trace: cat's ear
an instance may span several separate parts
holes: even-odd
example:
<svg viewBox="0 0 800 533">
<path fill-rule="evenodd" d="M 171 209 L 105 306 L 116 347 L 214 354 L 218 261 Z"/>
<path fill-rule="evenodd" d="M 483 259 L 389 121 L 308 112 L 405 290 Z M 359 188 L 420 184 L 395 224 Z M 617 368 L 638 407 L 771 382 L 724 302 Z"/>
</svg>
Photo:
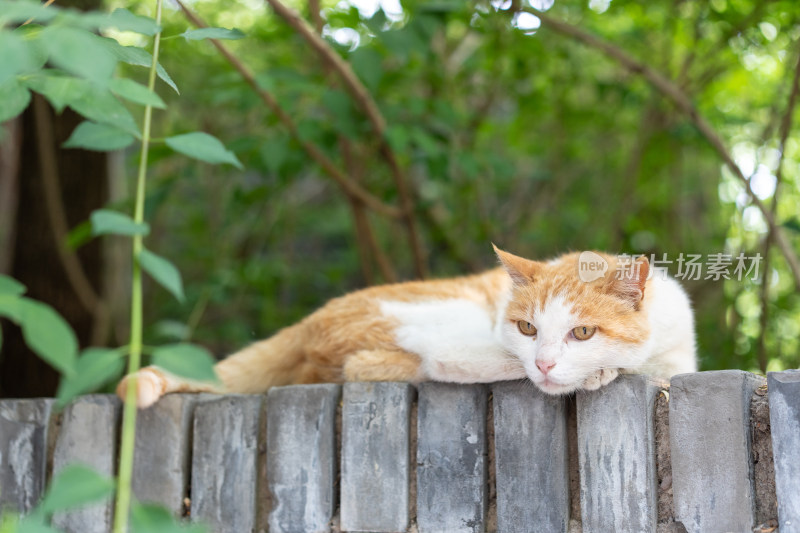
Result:
<svg viewBox="0 0 800 533">
<path fill-rule="evenodd" d="M 531 282 L 539 271 L 540 264 L 536 262 L 513 255 L 500 249 L 493 244 L 494 250 L 505 269 L 514 282 L 519 285 Z"/>
<path fill-rule="evenodd" d="M 617 273 L 609 287 L 609 291 L 632 305 L 634 309 L 638 310 L 644 295 L 645 286 L 650 270 L 649 260 L 646 256 L 642 255 L 631 264 L 622 265 L 617 269 Z"/>
</svg>

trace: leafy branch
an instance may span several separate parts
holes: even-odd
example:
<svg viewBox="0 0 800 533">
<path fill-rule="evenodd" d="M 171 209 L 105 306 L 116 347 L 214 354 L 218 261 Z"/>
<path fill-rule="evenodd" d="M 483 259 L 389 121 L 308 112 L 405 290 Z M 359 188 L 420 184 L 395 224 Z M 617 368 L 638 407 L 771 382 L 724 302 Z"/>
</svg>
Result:
<svg viewBox="0 0 800 533">
<path fill-rule="evenodd" d="M 402 217 L 405 224 L 412 253 L 417 277 L 424 278 L 427 274 L 427 263 L 424 250 L 416 224 L 413 197 L 408 178 L 403 171 L 392 148 L 386 138 L 386 121 L 373 97 L 356 75 L 351 66 L 304 19 L 294 10 L 287 7 L 278 0 L 266 0 L 278 15 L 282 17 L 289 25 L 315 49 L 322 58 L 340 77 L 351 96 L 362 109 L 379 140 L 381 153 L 390 169 L 401 203 Z"/>
<path fill-rule="evenodd" d="M 291 135 L 300 145 L 307 154 L 338 184 L 345 194 L 362 202 L 365 206 L 378 213 L 394 218 L 401 216 L 401 211 L 397 208 L 384 203 L 352 180 L 333 163 L 317 146 L 302 137 L 295 122 L 283 109 L 272 94 L 264 88 L 260 87 L 253 74 L 228 48 L 217 39 L 211 38 L 211 42 L 223 56 L 239 73 L 245 81 L 278 118 Z M 176 0 L 186 18 L 193 24 L 199 28 L 208 28 L 207 24 L 180 0 Z"/>
<path fill-rule="evenodd" d="M 736 163 L 719 135 L 705 118 L 701 115 L 688 96 L 680 87 L 661 73 L 633 57 L 619 47 L 575 26 L 553 17 L 537 9 L 523 6 L 520 11 L 531 13 L 540 19 L 542 24 L 557 32 L 575 39 L 615 60 L 633 73 L 641 75 L 660 93 L 675 105 L 691 122 L 717 153 L 729 169 L 743 184 L 753 203 L 761 212 L 769 227 L 770 232 L 792 271 L 796 287 L 800 287 L 800 261 L 782 228 L 777 224 L 770 208 L 755 195 L 750 182 Z"/>
</svg>

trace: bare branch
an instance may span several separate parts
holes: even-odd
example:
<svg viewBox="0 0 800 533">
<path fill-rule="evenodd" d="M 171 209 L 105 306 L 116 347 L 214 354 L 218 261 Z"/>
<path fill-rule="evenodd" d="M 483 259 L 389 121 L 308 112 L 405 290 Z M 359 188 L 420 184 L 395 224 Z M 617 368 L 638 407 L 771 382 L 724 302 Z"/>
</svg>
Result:
<svg viewBox="0 0 800 533">
<path fill-rule="evenodd" d="M 699 112 L 683 90 L 662 74 L 636 59 L 620 48 L 582 29 L 552 17 L 534 8 L 525 7 L 521 9 L 538 17 L 544 25 L 562 34 L 577 39 L 590 47 L 596 49 L 620 63 L 629 70 L 642 76 L 658 91 L 675 105 L 680 111 L 684 113 L 714 149 L 729 169 L 744 185 L 753 203 L 762 213 L 778 246 L 785 258 L 792 272 L 796 287 L 800 287 L 800 262 L 782 228 L 777 225 L 770 209 L 753 193 L 750 182 L 733 159 L 719 135 Z"/>
<path fill-rule="evenodd" d="M 373 257 L 381 272 L 384 282 L 394 283 L 397 278 L 390 261 L 381 248 L 372 229 L 368 215 L 362 203 L 356 199 L 348 198 L 353 216 L 360 260 L 362 269 L 367 285 L 373 285 L 375 281 L 371 260 Z M 353 156 L 353 145 L 344 135 L 338 134 L 338 141 L 344 165 L 346 171 L 356 183 L 362 183 L 363 171 L 360 159 Z M 324 23 L 320 11 L 320 0 L 309 0 L 308 4 L 309 14 L 317 34 L 322 34 Z M 327 63 L 323 65 L 327 79 L 333 78 L 332 67 Z M 333 85 L 336 80 L 329 80 Z"/>
<path fill-rule="evenodd" d="M 309 14 L 313 22 L 316 33 L 321 35 L 324 27 L 324 21 L 321 15 L 321 11 L 320 0 L 309 0 L 308 4 L 309 10 Z"/>
<path fill-rule="evenodd" d="M 363 207 L 357 200 L 351 199 L 351 203 L 359 246 L 360 258 L 362 262 L 362 269 L 367 279 L 367 283 L 371 285 L 373 281 L 372 270 L 369 261 L 370 256 L 374 258 L 382 275 L 384 282 L 392 283 L 397 281 L 397 276 L 388 258 L 384 253 L 380 246 L 369 222 L 368 216 Z M 341 136 L 339 142 L 347 170 L 354 179 L 359 180 L 363 173 L 363 169 L 358 163 L 358 158 L 353 156 L 351 143 L 345 137 Z"/>
<path fill-rule="evenodd" d="M 96 327 L 100 324 L 106 325 L 108 321 L 106 304 L 91 285 L 83 267 L 75 252 L 65 246 L 69 227 L 61 196 L 55 150 L 55 140 L 46 102 L 40 95 L 34 95 L 33 101 L 34 121 L 36 130 L 37 146 L 44 197 L 47 208 L 49 224 L 59 258 L 69 283 L 82 306 L 92 315 Z M 102 329 L 93 331 L 93 338 L 103 338 L 105 334 Z"/>
<path fill-rule="evenodd" d="M 304 38 L 341 77 L 346 87 L 358 104 L 364 111 L 373 128 L 378 135 L 383 137 L 386 129 L 386 122 L 372 96 L 356 75 L 349 64 L 323 39 L 297 11 L 287 7 L 278 0 L 266 0 L 278 15 L 282 18 Z"/>
<path fill-rule="evenodd" d="M 16 217 L 19 201 L 19 170 L 22 139 L 22 125 L 21 116 L 4 123 L 0 126 L 5 129 L 6 137 L 0 143 L 0 252 L 0 274 L 7 274 L 11 272 L 13 261 L 16 230 Z"/>
<path fill-rule="evenodd" d="M 788 136 L 791 130 L 792 119 L 800 88 L 800 52 L 798 57 L 795 68 L 787 106 L 781 121 L 779 147 L 779 159 L 777 164 L 775 189 L 770 207 L 770 211 L 774 219 L 776 213 L 779 188 L 782 182 L 783 170 L 783 164 Z M 760 294 L 761 301 L 760 330 L 758 356 L 759 366 L 762 372 L 766 372 L 767 364 L 767 358 L 765 337 L 769 314 L 769 305 L 770 263 L 769 254 L 774 235 L 771 227 L 764 240 L 764 258 L 763 275 Z"/>
<path fill-rule="evenodd" d="M 340 76 L 346 88 L 356 102 L 362 109 L 379 139 L 381 152 L 391 171 L 399 196 L 417 274 L 421 278 L 426 277 L 427 271 L 425 253 L 416 226 L 413 199 L 406 176 L 402 170 L 392 149 L 386 140 L 386 122 L 372 96 L 356 75 L 349 64 L 294 10 L 287 7 L 278 0 L 266 0 L 276 12 L 280 16 L 301 35 Z"/>
<path fill-rule="evenodd" d="M 349 197 L 356 198 L 371 210 L 384 215 L 396 218 L 401 216 L 401 211 L 396 207 L 387 205 L 346 176 L 316 145 L 303 139 L 299 134 L 297 126 L 292 119 L 280 106 L 272 94 L 259 86 L 252 72 L 224 45 L 218 39 L 209 39 L 212 43 L 225 58 L 239 73 L 288 130 L 291 135 L 317 164 L 334 180 Z M 176 0 L 185 15 L 196 27 L 203 28 L 208 26 L 200 18 L 185 6 L 181 0 Z"/>
</svg>

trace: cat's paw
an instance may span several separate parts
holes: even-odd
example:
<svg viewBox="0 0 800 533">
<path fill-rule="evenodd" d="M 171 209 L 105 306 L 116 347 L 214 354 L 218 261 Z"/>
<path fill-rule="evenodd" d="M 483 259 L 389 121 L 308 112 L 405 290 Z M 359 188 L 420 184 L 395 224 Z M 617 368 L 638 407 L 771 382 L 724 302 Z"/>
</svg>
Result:
<svg viewBox="0 0 800 533">
<path fill-rule="evenodd" d="M 585 390 L 596 390 L 614 380 L 619 374 L 619 369 L 602 369 L 595 372 L 583 381 L 581 388 Z"/>
<path fill-rule="evenodd" d="M 164 379 L 158 372 L 148 368 L 140 370 L 137 374 L 137 397 L 136 404 L 140 409 L 144 409 L 152 405 L 164 394 L 166 384 Z M 124 401 L 126 397 L 127 392 L 130 381 L 130 376 L 126 376 L 120 382 L 116 390 L 117 395 Z"/>
</svg>

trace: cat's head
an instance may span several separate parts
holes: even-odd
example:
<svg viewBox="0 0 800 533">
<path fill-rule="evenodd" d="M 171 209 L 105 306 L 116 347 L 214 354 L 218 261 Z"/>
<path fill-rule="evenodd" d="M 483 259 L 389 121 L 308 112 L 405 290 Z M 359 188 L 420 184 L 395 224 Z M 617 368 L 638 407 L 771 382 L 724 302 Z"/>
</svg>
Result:
<svg viewBox="0 0 800 533">
<path fill-rule="evenodd" d="M 602 368 L 622 368 L 634 366 L 641 361 L 644 343 L 649 334 L 648 322 L 641 308 L 649 266 L 648 258 L 642 257 L 618 268 L 618 258 L 603 254 L 596 254 L 608 265 L 605 274 L 584 282 L 579 274 L 579 253 L 569 254 L 549 262 L 530 261 L 495 248 L 498 257 L 513 281 L 512 294 L 501 329 L 504 348 L 521 361 L 529 378 L 542 390 L 551 394 L 569 393 L 580 388 L 585 380 Z"/>
</svg>

